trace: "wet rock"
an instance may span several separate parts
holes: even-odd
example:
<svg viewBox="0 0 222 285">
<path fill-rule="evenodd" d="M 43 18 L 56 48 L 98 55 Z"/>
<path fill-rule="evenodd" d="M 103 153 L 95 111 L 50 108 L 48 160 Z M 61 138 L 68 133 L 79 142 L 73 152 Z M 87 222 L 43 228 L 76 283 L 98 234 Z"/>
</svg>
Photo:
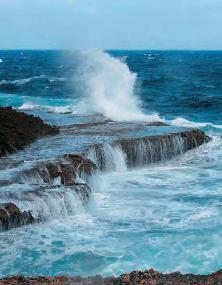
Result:
<svg viewBox="0 0 222 285">
<path fill-rule="evenodd" d="M 15 204 L 11 203 L 7 203 L 5 204 L 0 204 L 0 231 L 7 230 L 17 227 L 33 223 L 34 221 L 34 219 L 30 211 L 26 211 L 22 212 Z"/>
<path fill-rule="evenodd" d="M 142 166 L 162 161 L 166 161 L 176 156 L 184 153 L 201 145 L 210 141 L 210 138 L 201 131 L 199 130 L 188 130 L 183 132 L 171 133 L 166 135 L 150 136 L 143 137 L 122 139 L 115 141 L 109 145 L 109 148 L 107 148 L 107 144 L 98 144 L 88 147 L 85 151 L 86 155 L 91 155 L 96 158 L 96 163 L 99 169 L 103 170 L 107 170 L 112 163 L 112 153 L 110 153 L 110 147 L 114 153 L 116 148 L 117 149 L 122 151 L 125 157 L 126 161 L 128 167 L 133 167 Z"/>
<path fill-rule="evenodd" d="M 86 204 L 88 202 L 90 193 L 91 193 L 91 190 L 89 186 L 85 183 L 77 183 L 73 184 L 73 190 L 77 193 L 81 200 L 82 200 L 83 204 Z"/>
<path fill-rule="evenodd" d="M 32 181 L 32 184 L 37 184 L 42 182 L 52 184 L 60 183 L 66 186 L 73 185 L 76 181 L 77 176 L 84 177 L 88 176 L 92 174 L 96 171 L 97 167 L 93 162 L 84 156 L 79 154 L 67 154 L 62 156 L 56 161 L 43 163 L 27 171 L 24 171 L 23 176 L 22 182 L 28 181 Z"/>
<path fill-rule="evenodd" d="M 11 107 L 0 107 L 0 157 L 15 151 L 23 148 L 27 145 L 34 141 L 36 138 L 48 135 L 52 135 L 58 133 L 58 128 L 50 126 L 44 123 L 39 117 L 35 117 L 15 110 Z"/>
<path fill-rule="evenodd" d="M 30 285 L 80 285 L 222 285 L 222 270 L 212 274 L 206 275 L 182 274 L 178 272 L 167 274 L 163 274 L 156 271 L 152 269 L 149 270 L 141 271 L 134 271 L 128 274 L 124 274 L 119 277 L 104 278 L 100 276 L 90 277 L 86 278 L 76 277 L 39 277 L 33 278 L 31 277 L 27 278 L 20 276 L 15 276 L 3 279 L 0 280 L 0 285 L 21 285 L 25 284 Z"/>
<path fill-rule="evenodd" d="M 49 183 L 52 184 L 56 181 L 54 180 L 59 178 L 61 183 L 62 184 L 66 186 L 70 185 L 74 183 L 76 178 L 75 170 L 73 166 L 69 164 L 63 164 L 59 162 L 54 162 L 56 163 L 47 163 L 47 164 L 40 167 L 40 175 L 43 179 L 45 183 Z"/>
<path fill-rule="evenodd" d="M 126 155 L 127 163 L 129 167 L 146 165 L 150 163 L 153 163 L 161 161 L 166 161 L 178 155 L 182 154 L 199 146 L 210 141 L 210 138 L 203 132 L 199 130 L 188 130 L 188 131 L 166 134 L 168 135 L 150 136 L 141 138 L 129 139 L 124 139 L 116 142 L 114 145 L 120 146 L 123 151 Z"/>
<path fill-rule="evenodd" d="M 160 122 L 151 122 L 145 123 L 145 126 L 169 126 L 169 125 L 163 122 L 159 121 Z"/>
<path fill-rule="evenodd" d="M 75 172 L 76 171 L 81 174 L 82 173 L 86 173 L 84 174 L 90 175 L 95 171 L 97 170 L 97 166 L 89 159 L 83 155 L 75 154 L 66 154 L 65 156 L 64 154 L 64 159 L 70 162 L 70 164 L 75 168 Z"/>
</svg>

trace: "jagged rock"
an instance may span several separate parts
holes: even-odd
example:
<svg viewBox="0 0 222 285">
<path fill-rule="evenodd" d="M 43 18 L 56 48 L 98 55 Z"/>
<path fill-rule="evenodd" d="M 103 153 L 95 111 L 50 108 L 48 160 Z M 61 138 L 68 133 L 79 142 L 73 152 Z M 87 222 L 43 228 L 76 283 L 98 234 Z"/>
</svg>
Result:
<svg viewBox="0 0 222 285">
<path fill-rule="evenodd" d="M 48 135 L 56 134 L 59 131 L 57 127 L 53 127 L 46 124 L 40 118 L 17 111 L 11 107 L 0 107 L 0 157 L 2 156 L 20 149 L 34 141 L 36 138 Z"/>
<path fill-rule="evenodd" d="M 71 163 L 71 164 L 75 169 L 77 171 L 81 173 L 84 173 L 88 175 L 91 175 L 97 168 L 96 164 L 91 161 L 91 160 L 86 157 L 82 155 L 76 154 L 66 154 L 65 156 L 64 154 L 64 159 L 65 159 Z"/>
<path fill-rule="evenodd" d="M 100 276 L 90 277 L 86 278 L 76 277 L 65 277 L 61 276 L 53 277 L 32 277 L 26 278 L 22 276 L 14 276 L 6 278 L 0 280 L 0 285 L 24 285 L 22 284 L 31 285 L 95 285 L 222 285 L 222 270 L 216 272 L 212 274 L 206 275 L 182 274 L 178 272 L 167 274 L 163 274 L 156 271 L 152 269 L 148 270 L 142 271 L 134 271 L 128 274 L 124 274 L 119 277 L 112 277 L 104 278 Z"/>
<path fill-rule="evenodd" d="M 59 162 L 49 163 L 48 163 L 39 167 L 39 173 L 45 183 L 49 183 L 52 184 L 54 183 L 54 179 L 59 178 L 61 183 L 66 186 L 70 185 L 74 183 L 76 178 L 75 168 L 72 165 L 68 164 L 63 164 L 58 161 Z"/>
<path fill-rule="evenodd" d="M 27 171 L 24 171 L 23 176 L 23 181 L 28 179 L 30 181 L 34 180 L 33 184 L 39 183 L 41 178 L 43 183 L 55 184 L 55 179 L 60 179 L 61 184 L 66 186 L 73 185 L 76 181 L 76 176 L 88 176 L 96 171 L 97 167 L 93 162 L 84 156 L 79 154 L 66 154 L 58 159 L 57 161 L 43 163 Z"/>
<path fill-rule="evenodd" d="M 117 285 L 222 285 L 222 270 L 212 274 L 206 275 L 183 274 L 179 272 L 172 273 L 168 274 L 163 274 L 156 271 L 152 269 L 144 271 L 134 271 L 128 274 L 124 274 L 117 278 L 114 284 Z"/>
<path fill-rule="evenodd" d="M 8 230 L 17 227 L 29 224 L 34 222 L 34 219 L 30 211 L 26 211 L 22 212 L 20 210 L 15 204 L 11 203 L 7 203 L 5 204 L 1 204 L 0 207 L 0 231 L 3 230 Z"/>
</svg>

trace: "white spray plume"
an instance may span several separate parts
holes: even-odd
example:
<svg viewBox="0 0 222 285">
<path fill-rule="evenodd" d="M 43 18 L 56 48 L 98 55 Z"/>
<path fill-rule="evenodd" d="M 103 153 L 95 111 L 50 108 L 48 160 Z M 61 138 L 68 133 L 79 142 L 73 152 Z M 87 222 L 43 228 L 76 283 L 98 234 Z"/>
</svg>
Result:
<svg viewBox="0 0 222 285">
<path fill-rule="evenodd" d="M 134 95 L 134 91 L 136 80 L 136 74 L 130 71 L 126 63 L 117 58 L 113 57 L 105 52 L 96 50 L 97 51 L 82 52 L 80 56 L 81 60 L 79 61 L 78 80 L 76 80 L 76 84 L 80 84 L 83 95 L 83 99 L 79 106 L 80 112 L 95 113 L 100 113 L 107 117 L 117 121 L 153 121 L 160 120 L 159 116 L 155 114 L 150 115 L 146 115 L 141 111 L 138 98 Z"/>
</svg>

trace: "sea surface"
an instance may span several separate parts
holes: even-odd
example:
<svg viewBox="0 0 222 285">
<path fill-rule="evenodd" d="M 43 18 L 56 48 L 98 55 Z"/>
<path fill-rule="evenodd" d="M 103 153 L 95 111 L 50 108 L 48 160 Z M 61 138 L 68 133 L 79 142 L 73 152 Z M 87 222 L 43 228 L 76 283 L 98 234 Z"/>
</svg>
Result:
<svg viewBox="0 0 222 285">
<path fill-rule="evenodd" d="M 35 189 L 30 181 L 19 182 L 15 178 L 23 171 L 42 161 L 55 158 L 60 154 L 79 152 L 83 147 L 104 140 L 99 136 L 85 136 L 59 135 L 55 138 L 40 139 L 25 149 L 0 160 L 0 202 L 14 201 L 22 209 L 31 209 L 34 215 L 41 214 L 46 221 L 0 233 L 0 277 L 16 274 L 33 275 L 79 275 L 84 276 L 100 274 L 105 276 L 116 275 L 138 269 L 154 268 L 164 272 L 178 271 L 194 273 L 209 273 L 222 267 L 222 94 L 222 51 L 27 51 L 0 51 L 0 105 L 5 106 L 12 106 L 27 113 L 41 116 L 48 123 L 60 126 L 103 120 L 108 118 L 116 122 L 132 123 L 162 121 L 170 125 L 170 131 L 182 128 L 198 128 L 204 131 L 212 138 L 211 142 L 169 161 L 129 170 L 121 157 L 117 157 L 117 168 L 98 174 L 90 180 L 92 192 L 88 205 L 84 207 L 77 196 L 61 187 L 65 194 L 62 199 L 53 189 L 48 189 L 43 196 L 36 196 L 32 193 L 27 197 L 27 191 Z M 158 134 L 164 133 L 164 128 L 151 128 L 151 133 Z"/>
</svg>

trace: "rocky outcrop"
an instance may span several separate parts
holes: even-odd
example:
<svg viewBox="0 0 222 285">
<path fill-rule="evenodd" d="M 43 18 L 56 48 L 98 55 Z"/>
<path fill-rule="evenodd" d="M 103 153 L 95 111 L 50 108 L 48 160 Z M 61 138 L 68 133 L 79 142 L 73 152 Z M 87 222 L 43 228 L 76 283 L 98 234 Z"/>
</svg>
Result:
<svg viewBox="0 0 222 285">
<path fill-rule="evenodd" d="M 21 149 L 32 142 L 37 138 L 48 135 L 52 135 L 58 133 L 58 128 L 50 126 L 44 123 L 39 117 L 35 117 L 15 110 L 11 107 L 0 107 L 0 157 L 13 152 Z"/>
<path fill-rule="evenodd" d="M 86 180 L 86 177 L 93 174 L 97 170 L 97 166 L 93 162 L 83 155 L 79 154 L 66 154 L 60 157 L 59 157 L 57 161 L 42 163 L 34 168 L 24 172 L 22 179 L 22 182 L 26 182 L 28 181 L 32 184 L 48 183 L 49 184 L 61 184 L 65 186 L 71 186 L 75 184 L 75 183 L 79 183 L 77 177 L 84 177 Z"/>
<path fill-rule="evenodd" d="M 73 212 L 69 210 L 71 206 L 67 200 L 70 194 L 72 197 L 78 196 L 84 206 L 88 201 L 91 191 L 90 187 L 86 184 L 87 177 L 95 172 L 97 168 L 95 164 L 86 157 L 78 154 L 67 154 L 60 157 L 55 161 L 42 163 L 31 169 L 24 171 L 22 176 L 16 178 L 15 182 L 21 184 L 25 183 L 30 185 L 32 190 L 28 189 L 17 195 L 17 193 L 5 192 L 2 199 L 16 201 L 20 199 L 30 201 L 34 203 L 35 199 L 44 203 L 47 203 L 46 199 L 53 200 L 63 200 L 63 209 L 61 209 L 61 213 L 66 210 L 72 214 Z M 7 230 L 38 221 L 42 221 L 48 219 L 44 215 L 44 210 L 40 214 L 36 213 L 35 218 L 32 215 L 30 211 L 25 212 L 21 212 L 17 206 L 11 203 L 0 205 L 0 231 Z M 81 177 L 85 180 L 80 179 Z"/>
<path fill-rule="evenodd" d="M 120 145 L 127 157 L 127 163 L 129 167 L 145 165 L 161 161 L 166 161 L 178 155 L 182 154 L 199 146 L 207 142 L 211 139 L 202 132 L 203 131 L 197 130 L 190 130 L 186 131 L 177 133 L 173 133 L 165 135 L 147 137 L 139 139 L 121 140 L 115 144 Z"/>
<path fill-rule="evenodd" d="M 3 279 L 0 280 L 0 285 L 24 285 L 22 284 L 31 285 L 222 285 L 222 270 L 212 274 L 206 275 L 182 274 L 178 272 L 167 274 L 163 274 L 158 272 L 151 269 L 152 270 L 140 271 L 134 271 L 128 274 L 121 275 L 120 277 L 103 278 L 100 276 L 84 278 L 78 277 L 46 277 L 26 278 L 22 276 L 15 276 Z"/>
<path fill-rule="evenodd" d="M 25 212 L 27 211 L 22 212 L 15 204 L 11 203 L 8 203 L 4 204 L 0 204 L 0 231 L 4 230 L 8 230 L 17 227 L 33 223 L 34 221 L 34 219 L 30 211 Z"/>
<path fill-rule="evenodd" d="M 86 149 L 85 153 L 94 159 L 99 169 L 104 170 L 108 169 L 107 165 L 110 164 L 110 160 L 116 157 L 111 152 L 115 153 L 118 151 L 122 152 L 125 158 L 128 167 L 132 167 L 148 165 L 148 164 L 162 161 L 166 161 L 178 155 L 182 154 L 199 146 L 210 141 L 210 138 L 201 131 L 196 129 L 194 130 L 189 130 L 181 132 L 166 134 L 168 135 L 149 136 L 136 138 L 122 139 L 109 144 L 109 148 L 107 148 L 107 143 L 106 145 L 102 144 L 93 145 Z M 108 150 L 111 153 L 107 154 Z"/>
<path fill-rule="evenodd" d="M 82 174 L 82 173 L 86 175 L 90 175 L 94 173 L 97 169 L 96 163 L 95 165 L 90 159 L 89 160 L 86 156 L 77 154 L 67 154 L 62 157 L 72 165 L 70 166 L 73 166 L 76 172 L 80 175 Z"/>
</svg>

